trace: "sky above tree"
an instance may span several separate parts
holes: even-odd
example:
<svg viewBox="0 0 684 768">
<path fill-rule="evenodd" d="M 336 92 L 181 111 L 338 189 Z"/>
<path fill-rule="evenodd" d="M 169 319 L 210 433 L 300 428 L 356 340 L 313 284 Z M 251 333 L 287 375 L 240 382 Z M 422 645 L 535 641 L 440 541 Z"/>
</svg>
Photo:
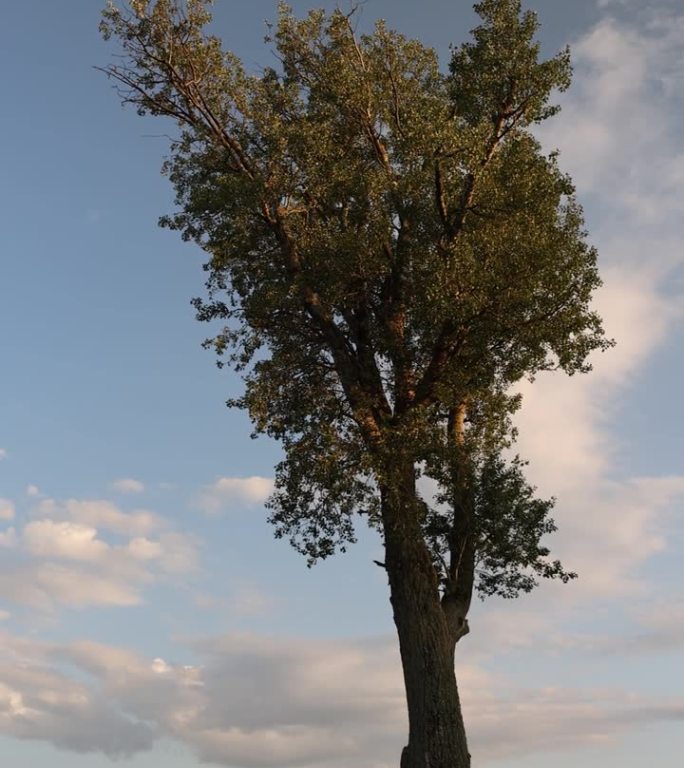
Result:
<svg viewBox="0 0 684 768">
<path fill-rule="evenodd" d="M 158 171 L 167 146 L 166 127 L 123 110 L 94 64 L 105 64 L 111 52 L 98 37 L 99 3 L 89 0 L 59 4 L 38 0 L 8 8 L 0 50 L 7 117 L 2 124 L 0 333 L 3 358 L 0 406 L 0 757 L 7 765 L 104 768 L 121 756 L 131 768 L 190 768 L 208 760 L 224 766 L 390 767 L 405 738 L 405 703 L 383 572 L 372 564 L 380 545 L 369 533 L 348 553 L 308 571 L 299 555 L 273 537 L 263 510 L 279 448 L 265 440 L 251 441 L 247 418 L 222 406 L 240 384 L 199 347 L 207 329 L 194 322 L 189 299 L 202 292 L 202 253 L 155 226 L 156 218 L 172 209 L 171 190 Z M 680 765 L 684 703 L 676 673 L 684 651 L 682 412 L 682 252 L 684 13 L 678 2 L 625 0 L 535 1 L 545 54 L 572 44 L 575 84 L 561 99 L 564 111 L 539 132 L 546 147 L 561 149 L 561 165 L 573 175 L 606 281 L 596 303 L 618 347 L 599 357 L 588 377 L 543 376 L 523 388 L 519 449 L 542 496 L 556 495 L 554 551 L 581 577 L 569 586 L 549 584 L 513 603 L 493 600 L 472 610 L 471 635 L 458 646 L 457 667 L 473 752 L 482 768 L 565 767 Z M 435 47 L 446 64 L 449 43 L 461 41 L 476 21 L 466 2 L 367 0 L 360 25 L 385 17 L 392 26 Z M 255 0 L 237 14 L 234 3 L 217 0 L 214 30 L 255 71 L 272 60 L 262 40 L 275 3 Z M 298 14 L 321 3 L 295 2 Z"/>
</svg>

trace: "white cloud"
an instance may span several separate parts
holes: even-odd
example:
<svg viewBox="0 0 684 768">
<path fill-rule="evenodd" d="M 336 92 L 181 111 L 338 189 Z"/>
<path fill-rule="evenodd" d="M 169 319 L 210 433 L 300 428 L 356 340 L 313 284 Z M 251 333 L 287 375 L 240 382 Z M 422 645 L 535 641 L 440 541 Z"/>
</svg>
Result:
<svg viewBox="0 0 684 768">
<path fill-rule="evenodd" d="M 684 101 L 683 81 L 673 77 L 673 72 L 684 71 L 684 16 L 653 12 L 641 28 L 607 18 L 575 44 L 576 85 L 563 100 L 564 113 L 541 132 L 546 146 L 561 146 L 561 165 L 572 173 L 582 198 L 594 201 L 602 215 L 590 217 L 590 226 L 599 249 L 605 286 L 598 292 L 596 303 L 608 333 L 618 341 L 616 348 L 596 357 L 594 371 L 588 376 L 541 375 L 534 384 L 523 386 L 524 405 L 518 421 L 520 428 L 519 453 L 530 460 L 530 477 L 544 495 L 559 498 L 555 515 L 561 530 L 552 540 L 553 551 L 565 556 L 566 566 L 580 571 L 580 578 L 566 593 L 587 598 L 628 593 L 641 581 L 640 566 L 666 546 L 667 517 L 682 493 L 683 478 L 628 478 L 621 469 L 620 422 L 631 414 L 619 412 L 626 389 L 635 387 L 653 352 L 665 345 L 684 315 L 677 285 L 682 285 L 684 200 L 684 155 L 675 105 Z"/>
<path fill-rule="evenodd" d="M 157 541 L 152 541 L 144 537 L 138 537 L 128 542 L 127 550 L 134 558 L 142 560 L 155 560 L 160 558 L 163 552 L 161 543 Z"/>
<path fill-rule="evenodd" d="M 622 483 L 604 482 L 591 492 L 578 494 L 558 515 L 563 532 L 558 551 L 582 576 L 571 589 L 581 595 L 600 597 L 611 595 L 633 598 L 654 587 L 652 580 L 645 577 L 640 568 L 648 559 L 663 552 L 666 548 L 676 502 L 684 500 L 684 477 L 641 478 Z"/>
<path fill-rule="evenodd" d="M 132 512 L 125 512 L 111 502 L 104 500 L 84 500 L 70 499 L 63 502 L 59 502 L 52 499 L 44 499 L 36 507 L 33 513 L 37 516 L 67 520 L 87 526 L 124 536 L 145 536 L 164 528 L 167 524 L 159 515 L 147 510 L 136 510 Z"/>
<path fill-rule="evenodd" d="M 168 664 L 161 658 L 155 658 L 152 663 L 151 667 L 153 671 L 157 674 L 167 674 L 172 672 L 172 667 Z"/>
<path fill-rule="evenodd" d="M 35 558 L 0 564 L 0 597 L 6 602 L 43 612 L 53 612 L 60 607 L 80 609 L 99 606 L 129 606 L 141 604 L 144 600 L 144 590 L 150 586 L 180 575 L 186 575 L 196 568 L 197 562 L 195 539 L 176 534 L 178 540 L 165 547 L 163 543 L 154 548 L 147 545 L 144 558 L 140 545 L 100 548 L 101 542 L 89 538 L 61 541 L 51 546 L 34 544 Z M 9 544 L 21 555 L 18 545 L 23 540 L 12 531 L 8 534 Z"/>
<path fill-rule="evenodd" d="M 598 655 L 602 657 L 621 658 L 632 667 L 637 663 L 636 657 L 643 656 L 648 658 L 647 664 L 656 656 L 661 663 L 668 658 L 664 654 L 680 655 L 684 650 L 684 600 L 680 595 L 654 604 L 651 596 L 646 600 L 635 603 L 632 610 L 626 612 L 627 616 L 612 632 L 593 633 L 571 632 L 555 639 L 556 644 L 566 652 L 580 653 L 585 656 Z M 678 657 L 673 663 L 679 663 Z"/>
<path fill-rule="evenodd" d="M 609 224 L 616 213 L 620 213 L 620 224 L 640 235 L 639 229 L 666 220 L 679 226 L 672 216 L 684 208 L 680 195 L 684 154 L 678 136 L 680 128 L 675 106 L 683 96 L 680 76 L 684 66 L 681 55 L 681 46 L 684 39 L 684 16 L 654 9 L 639 27 L 609 18 L 600 23 L 573 46 L 576 69 L 575 85 L 563 100 L 564 112 L 561 118 L 544 128 L 543 135 L 551 145 L 560 144 L 564 166 L 570 169 L 581 193 L 598 192 L 607 213 L 602 219 Z"/>
<path fill-rule="evenodd" d="M 0 548 L 12 548 L 16 545 L 17 541 L 16 531 L 14 527 L 11 527 L 0 532 Z"/>
<path fill-rule="evenodd" d="M 40 497 L 40 489 L 35 485 L 31 484 L 26 486 L 25 492 L 27 496 L 32 497 Z"/>
<path fill-rule="evenodd" d="M 82 501 L 73 499 L 63 502 L 44 498 L 32 511 L 41 518 L 28 521 L 19 534 L 13 527 L 0 533 L 0 546 L 14 549 L 14 558 L 3 563 L 0 581 L 0 596 L 10 602 L 42 611 L 53 611 L 59 607 L 81 608 L 100 605 L 123 606 L 140 604 L 143 600 L 143 590 L 150 585 L 197 571 L 199 542 L 195 537 L 172 530 L 167 522 L 157 515 L 145 510 L 127 513 L 107 501 Z"/>
<path fill-rule="evenodd" d="M 22 658 L 25 674 L 17 674 L 12 664 L 0 665 L 0 684 L 11 690 L 16 711 L 0 718 L 0 731 L 17 736 L 18 708 L 32 708 L 32 726 L 20 735 L 65 744 L 66 735 L 77 731 L 87 712 L 105 704 L 82 730 L 82 748 L 114 755 L 146 749 L 150 743 L 127 742 L 128 734 L 117 729 L 110 735 L 106 729 L 114 711 L 132 723 L 144 722 L 152 734 L 177 738 L 195 750 L 201 760 L 232 766 L 297 767 L 339 761 L 352 768 L 377 764 L 381 758 L 398 754 L 405 727 L 403 696 L 396 655 L 384 640 L 365 643 L 320 643 L 274 640 L 253 636 L 227 637 L 197 645 L 203 666 L 187 667 L 159 658 L 149 662 L 132 653 L 91 643 L 56 646 L 0 634 L 2 658 Z M 76 670 L 76 681 L 64 675 L 63 660 Z M 47 703 L 40 693 L 51 688 L 61 693 Z M 77 696 L 84 705 L 81 710 L 69 705 Z M 51 732 L 43 726 L 46 720 L 54 724 Z"/>
<path fill-rule="evenodd" d="M 24 527 L 23 534 L 23 539 L 28 552 L 35 556 L 49 558 L 57 558 L 70 560 L 99 561 L 111 550 L 108 544 L 97 538 L 97 530 L 91 527 L 69 522 L 57 522 L 47 519 L 30 522 Z"/>
<path fill-rule="evenodd" d="M 158 560 L 159 568 L 167 574 L 186 574 L 198 569 L 198 551 L 200 544 L 197 538 L 191 535 L 171 531 L 159 535 L 159 542 L 161 549 L 161 554 Z"/>
<path fill-rule="evenodd" d="M 96 606 L 133 606 L 141 603 L 140 582 L 122 575 L 110 574 L 78 564 L 58 564 L 51 562 L 36 562 L 4 567 L 0 570 L 0 595 L 5 601 L 20 605 L 25 605 L 35 610 L 44 611 L 52 611 L 59 606 L 81 609 Z"/>
<path fill-rule="evenodd" d="M 0 448 L 0 460 L 3 460 L 7 458 L 8 456 L 8 452 L 6 449 L 2 448 Z"/>
<path fill-rule="evenodd" d="M 142 600 L 137 584 L 128 583 L 124 578 L 118 578 L 114 575 L 95 573 L 53 564 L 47 563 L 38 568 L 36 582 L 52 600 L 60 604 L 73 606 L 78 608 L 97 605 L 128 606 L 140 604 Z"/>
<path fill-rule="evenodd" d="M 632 385 L 651 354 L 665 342 L 679 316 L 676 299 L 663 295 L 657 268 L 645 264 L 634 268 L 629 253 L 625 269 L 614 265 L 603 270 L 605 284 L 598 294 L 596 304 L 604 320 L 608 335 L 617 339 L 617 346 L 594 359 L 594 371 L 587 376 L 566 377 L 560 374 L 543 374 L 532 384 L 527 383 L 521 387 L 525 405 L 519 419 L 521 453 L 532 461 L 535 481 L 545 494 L 556 495 L 562 500 L 574 493 L 577 487 L 594 488 L 612 470 L 619 452 L 619 439 L 610 429 L 620 425 L 615 420 L 620 397 L 628 386 Z"/>
<path fill-rule="evenodd" d="M 172 737 L 192 748 L 201 760 L 235 768 L 278 768 L 329 765 L 335 768 L 364 768 L 396 764 L 407 730 L 403 688 L 396 642 L 391 637 L 339 642 L 232 635 L 195 642 L 192 646 L 201 663 L 190 667 L 160 657 L 150 661 L 128 650 L 87 642 L 57 646 L 0 632 L 0 707 L 0 732 L 48 741 L 78 751 L 101 751 L 114 757 L 148 749 L 155 738 Z M 572 750 L 613 739 L 653 723 L 684 719 L 684 700 L 637 696 L 621 689 L 521 688 L 499 673 L 495 675 L 475 666 L 459 664 L 459 677 L 472 750 L 484 766 L 494 760 L 554 750 Z"/>
<path fill-rule="evenodd" d="M 144 492 L 145 488 L 144 484 L 139 480 L 131 478 L 123 478 L 113 482 L 111 486 L 114 491 L 123 494 L 139 494 Z"/>
<path fill-rule="evenodd" d="M 273 480 L 269 478 L 256 476 L 242 478 L 234 477 L 221 477 L 214 484 L 204 487 L 195 500 L 195 506 L 208 514 L 217 514 L 225 510 L 245 505 L 261 504 L 265 502 L 273 490 Z"/>
<path fill-rule="evenodd" d="M 137 721 L 133 721 L 111 704 L 98 688 L 68 677 L 47 663 L 45 647 L 33 642 L 16 642 L 11 636 L 4 634 L 1 639 L 2 657 L 0 664 L 0 733 L 22 739 L 38 739 L 48 741 L 60 748 L 82 753 L 101 752 L 116 758 L 130 757 L 137 752 L 151 748 L 156 735 L 152 726 Z"/>
<path fill-rule="evenodd" d="M 552 687 L 540 690 L 510 689 L 501 694 L 492 692 L 497 688 L 477 692 L 472 700 L 476 713 L 470 732 L 470 742 L 483 758 L 491 761 L 516 757 L 523 758 L 536 753 L 559 752 L 567 753 L 596 744 L 606 745 L 621 737 L 656 723 L 684 720 L 684 699 L 660 701 L 635 695 L 628 690 L 612 689 L 607 690 L 593 689 L 581 690 Z"/>
<path fill-rule="evenodd" d="M 13 503 L 10 499 L 0 498 L 0 520 L 5 521 L 14 519 L 15 515 L 15 508 Z"/>
<path fill-rule="evenodd" d="M 654 602 L 650 600 L 644 605 L 636 607 L 635 615 L 638 631 L 626 632 L 617 637 L 604 638 L 591 638 L 591 647 L 606 653 L 661 655 L 665 653 L 680 652 L 684 650 L 684 600 L 681 596 L 677 598 L 670 598 L 664 601 Z"/>
<path fill-rule="evenodd" d="M 681 0 L 652 0 L 648 3 L 643 3 L 642 0 L 596 0 L 597 7 L 601 10 L 630 10 L 640 12 L 639 15 L 643 17 L 645 11 L 652 14 L 656 10 L 662 12 L 671 6 L 673 11 L 677 11 L 679 7 L 678 4 Z"/>
</svg>

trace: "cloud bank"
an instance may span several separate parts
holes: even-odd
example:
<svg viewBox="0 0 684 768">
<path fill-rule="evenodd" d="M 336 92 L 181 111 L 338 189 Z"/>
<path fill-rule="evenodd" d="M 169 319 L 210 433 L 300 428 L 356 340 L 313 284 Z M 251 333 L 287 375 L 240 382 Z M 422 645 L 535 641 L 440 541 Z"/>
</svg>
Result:
<svg viewBox="0 0 684 768">
<path fill-rule="evenodd" d="M 195 537 L 175 531 L 165 519 L 147 510 L 124 511 L 108 501 L 71 499 L 61 502 L 47 497 L 31 508 L 28 518 L 0 531 L 0 546 L 7 552 L 0 564 L 0 599 L 34 611 L 53 611 L 59 608 L 85 608 L 99 606 L 129 606 L 141 604 L 145 587 L 180 574 L 190 575 L 198 566 L 198 542 Z"/>
<path fill-rule="evenodd" d="M 389 766 L 403 744 L 407 727 L 400 666 L 394 637 L 341 642 L 231 635 L 192 642 L 199 663 L 193 666 L 179 665 L 159 658 L 150 660 L 127 650 L 92 643 L 46 644 L 0 632 L 0 732 L 20 738 L 44 739 L 59 747 L 120 757 L 151 749 L 156 739 L 165 736 L 180 740 L 193 749 L 200 760 L 237 768 L 304 768 L 310 766 L 360 768 Z M 684 699 L 658 700 L 621 690 L 561 688 L 527 689 L 472 665 L 458 671 L 472 749 L 485 761 L 586 746 L 651 723 L 684 720 Z M 65 662 L 77 673 L 72 677 L 63 672 Z"/>
</svg>

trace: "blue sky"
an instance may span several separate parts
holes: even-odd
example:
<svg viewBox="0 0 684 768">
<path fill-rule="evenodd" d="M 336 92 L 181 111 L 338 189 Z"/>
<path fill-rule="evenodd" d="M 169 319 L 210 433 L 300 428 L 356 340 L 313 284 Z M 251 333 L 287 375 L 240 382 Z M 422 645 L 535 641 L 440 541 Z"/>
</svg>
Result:
<svg viewBox="0 0 684 768">
<path fill-rule="evenodd" d="M 199 348 L 205 329 L 194 322 L 189 299 L 202 292 L 202 254 L 154 224 L 172 205 L 171 192 L 158 170 L 167 146 L 163 127 L 122 109 L 95 64 L 105 64 L 111 52 L 98 37 L 98 0 L 35 1 L 5 8 L 0 55 L 5 119 L 1 122 L 0 271 L 0 761 L 13 767 L 106 768 L 118 757 L 130 768 L 194 768 L 206 761 L 231 768 L 385 768 L 396 764 L 406 729 L 401 684 L 384 578 L 372 562 L 378 544 L 367 536 L 348 554 L 309 571 L 288 545 L 273 540 L 262 509 L 278 447 L 250 439 L 247 419 L 222 405 L 240 384 Z M 535 0 L 546 52 L 572 43 L 577 76 L 559 117 L 541 133 L 546 146 L 561 148 L 563 165 L 574 176 L 601 259 L 606 283 L 596 301 L 618 346 L 596 362 L 595 374 L 581 378 L 542 377 L 524 390 L 520 448 L 542 493 L 558 497 L 555 549 L 582 577 L 567 588 L 552 585 L 514 603 L 479 604 L 456 659 L 473 753 L 481 768 L 596 767 L 679 766 L 684 747 L 681 678 L 684 644 L 682 365 L 684 12 L 679 2 L 664 0 Z M 449 43 L 461 41 L 475 20 L 467 2 L 367 0 L 363 23 L 379 17 L 447 54 Z M 267 61 L 263 22 L 274 15 L 274 2 L 217 0 L 214 26 L 227 45 L 255 67 Z"/>
</svg>

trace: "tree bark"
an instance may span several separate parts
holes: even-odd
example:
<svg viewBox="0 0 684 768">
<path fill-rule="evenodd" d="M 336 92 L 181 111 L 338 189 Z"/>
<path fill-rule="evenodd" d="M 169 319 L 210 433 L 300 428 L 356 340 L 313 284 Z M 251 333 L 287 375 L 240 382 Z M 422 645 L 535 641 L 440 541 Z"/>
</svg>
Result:
<svg viewBox="0 0 684 768">
<path fill-rule="evenodd" d="M 395 625 L 398 633 L 409 715 L 409 741 L 402 754 L 400 768 L 469 768 L 470 761 L 454 669 L 454 651 L 457 638 L 440 602 L 438 578 L 422 536 L 412 463 L 408 463 L 393 474 L 393 481 L 383 490 L 382 499 L 386 557 L 385 564 L 388 574 Z"/>
</svg>

